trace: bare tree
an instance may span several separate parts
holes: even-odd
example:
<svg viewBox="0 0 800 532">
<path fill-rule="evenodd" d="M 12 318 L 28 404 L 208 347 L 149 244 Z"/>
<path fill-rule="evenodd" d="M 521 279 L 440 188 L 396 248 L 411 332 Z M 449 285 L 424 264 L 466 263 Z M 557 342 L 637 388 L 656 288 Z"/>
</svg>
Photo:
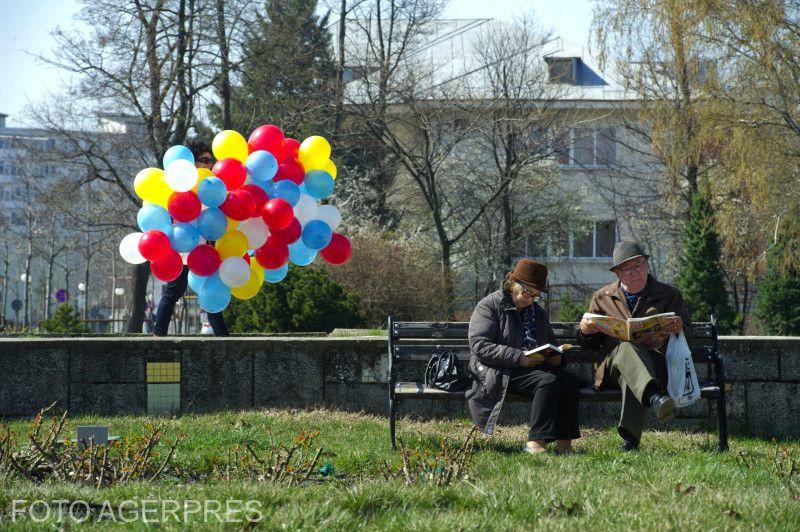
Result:
<svg viewBox="0 0 800 532">
<path fill-rule="evenodd" d="M 168 147 L 182 142 L 197 121 L 198 104 L 208 91 L 212 91 L 221 73 L 219 66 L 219 37 L 232 34 L 214 23 L 224 17 L 209 0 L 100 0 L 86 4 L 77 17 L 92 29 L 92 35 L 58 29 L 54 32 L 56 48 L 49 62 L 76 75 L 78 83 L 56 98 L 60 105 L 33 109 L 34 118 L 60 140 L 60 156 L 86 171 L 76 173 L 75 186 L 85 186 L 95 183 L 104 185 L 103 192 L 116 206 L 106 214 L 105 223 L 119 227 L 133 227 L 134 215 L 141 203 L 132 191 L 133 177 L 138 169 L 157 164 Z M 149 265 L 145 263 L 134 267 L 131 291 L 133 309 L 128 325 L 130 332 L 142 331 Z M 105 115 L 103 128 L 91 123 L 97 115 Z M 226 76 L 231 66 L 229 62 L 224 69 Z M 222 30 L 205 32 L 205 28 Z"/>
</svg>

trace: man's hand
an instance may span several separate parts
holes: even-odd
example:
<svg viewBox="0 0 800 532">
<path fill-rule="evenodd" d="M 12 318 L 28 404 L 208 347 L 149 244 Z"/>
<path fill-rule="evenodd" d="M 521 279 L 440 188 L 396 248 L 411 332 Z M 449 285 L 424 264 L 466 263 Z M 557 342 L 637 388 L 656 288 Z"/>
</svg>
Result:
<svg viewBox="0 0 800 532">
<path fill-rule="evenodd" d="M 520 356 L 520 367 L 534 367 L 538 366 L 542 364 L 544 359 L 541 355 L 535 355 L 531 356 Z"/>
<path fill-rule="evenodd" d="M 581 333 L 585 335 L 595 334 L 598 330 L 595 324 L 588 319 L 584 313 L 579 326 Z"/>
<path fill-rule="evenodd" d="M 664 331 L 667 335 L 672 334 L 679 334 L 682 329 L 682 319 L 680 316 L 676 316 L 671 319 L 671 323 L 668 324 L 664 329 Z"/>
</svg>

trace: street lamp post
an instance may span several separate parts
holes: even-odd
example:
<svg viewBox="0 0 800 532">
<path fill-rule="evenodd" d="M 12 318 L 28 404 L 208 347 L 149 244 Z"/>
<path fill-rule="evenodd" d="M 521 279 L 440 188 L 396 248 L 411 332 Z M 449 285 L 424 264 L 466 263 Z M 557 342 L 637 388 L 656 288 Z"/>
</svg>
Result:
<svg viewBox="0 0 800 532">
<path fill-rule="evenodd" d="M 111 332 L 115 334 L 116 330 L 116 296 L 123 296 L 126 290 L 122 287 L 114 287 L 113 292 L 112 298 L 111 315 Z"/>
</svg>

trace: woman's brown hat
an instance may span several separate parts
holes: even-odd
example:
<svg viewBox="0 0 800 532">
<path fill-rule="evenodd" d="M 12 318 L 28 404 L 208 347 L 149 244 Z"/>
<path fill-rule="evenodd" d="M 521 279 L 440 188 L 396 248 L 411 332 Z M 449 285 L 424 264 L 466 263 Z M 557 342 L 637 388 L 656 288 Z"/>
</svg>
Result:
<svg viewBox="0 0 800 532">
<path fill-rule="evenodd" d="M 524 258 L 518 261 L 513 271 L 509 273 L 509 277 L 514 280 L 520 282 L 525 283 L 532 286 L 541 292 L 546 292 L 547 278 L 548 268 L 544 265 L 532 259 Z"/>
</svg>

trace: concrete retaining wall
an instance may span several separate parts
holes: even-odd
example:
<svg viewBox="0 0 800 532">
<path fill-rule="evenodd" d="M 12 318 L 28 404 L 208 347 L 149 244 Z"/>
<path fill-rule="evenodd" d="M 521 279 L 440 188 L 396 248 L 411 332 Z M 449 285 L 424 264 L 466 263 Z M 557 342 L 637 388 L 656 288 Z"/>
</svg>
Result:
<svg viewBox="0 0 800 532">
<path fill-rule="evenodd" d="M 0 340 L 0 417 L 28 416 L 55 401 L 73 415 L 93 413 L 107 415 L 147 413 L 146 362 L 172 361 L 181 362 L 180 410 L 193 413 L 266 407 L 306 407 L 319 406 L 387 414 L 387 359 L 385 338 L 204 338 L 131 338 L 17 338 Z M 800 338 L 764 337 L 725 337 L 721 341 L 728 381 L 733 385 L 728 401 L 729 421 L 733 429 L 764 437 L 800 437 Z M 466 406 L 460 403 L 411 400 L 400 404 L 401 414 L 423 416 L 467 416 Z M 586 426 L 607 426 L 613 423 L 619 411 L 619 404 L 581 404 L 581 423 Z M 715 404 L 703 401 L 682 413 L 677 426 L 716 426 Z M 528 415 L 524 404 L 509 404 L 500 422 L 524 422 Z M 401 377 L 419 381 L 421 368 L 408 368 Z M 586 366 L 580 377 L 588 379 L 590 367 Z"/>
</svg>

